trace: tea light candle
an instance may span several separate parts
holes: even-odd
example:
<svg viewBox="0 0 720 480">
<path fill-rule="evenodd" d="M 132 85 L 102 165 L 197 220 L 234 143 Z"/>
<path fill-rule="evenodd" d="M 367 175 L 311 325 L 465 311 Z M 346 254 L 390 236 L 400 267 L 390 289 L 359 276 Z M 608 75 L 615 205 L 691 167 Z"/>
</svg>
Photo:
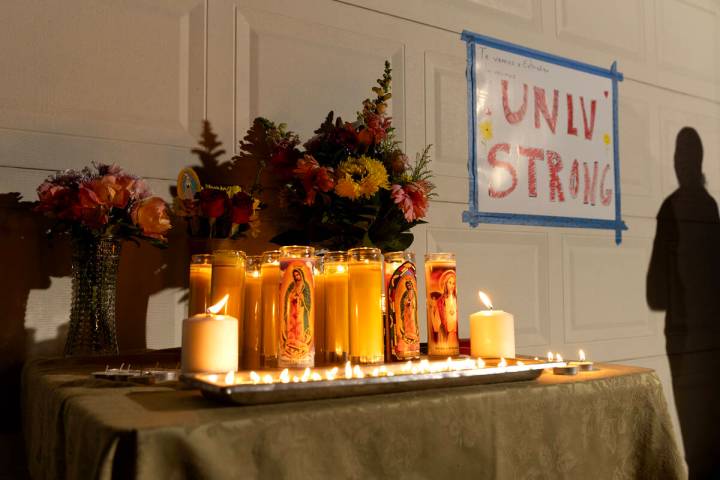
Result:
<svg viewBox="0 0 720 480">
<path fill-rule="evenodd" d="M 476 357 L 509 358 L 515 358 L 515 347 L 514 316 L 501 310 L 493 310 L 492 304 L 488 296 L 482 291 L 478 294 L 488 310 L 481 310 L 470 315 L 471 339 L 471 356 Z"/>
<path fill-rule="evenodd" d="M 595 369 L 593 361 L 587 361 L 586 358 L 585 353 L 581 348 L 578 353 L 579 361 L 573 361 L 569 362 L 569 366 L 576 366 L 581 371 L 591 371 Z"/>
<path fill-rule="evenodd" d="M 576 375 L 578 372 L 578 367 L 576 366 L 566 364 L 565 366 L 559 366 L 553 368 L 553 374 L 558 375 Z M 555 356 L 555 362 L 563 362 L 562 356 L 558 352 Z M 549 354 L 550 359 L 552 354 Z"/>
<path fill-rule="evenodd" d="M 181 369 L 183 373 L 220 373 L 238 370 L 238 318 L 224 314 L 219 316 L 218 312 L 226 306 L 229 295 L 225 295 L 219 303 L 208 308 L 207 313 L 195 315 L 183 321 L 182 336 Z"/>
</svg>

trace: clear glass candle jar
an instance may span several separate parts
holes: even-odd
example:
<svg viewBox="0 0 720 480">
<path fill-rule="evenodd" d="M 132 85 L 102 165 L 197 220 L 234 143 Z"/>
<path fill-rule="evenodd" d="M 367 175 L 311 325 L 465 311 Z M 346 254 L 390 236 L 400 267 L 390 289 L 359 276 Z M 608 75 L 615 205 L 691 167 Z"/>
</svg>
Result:
<svg viewBox="0 0 720 480">
<path fill-rule="evenodd" d="M 244 326 L 244 334 L 243 357 L 242 365 L 244 369 L 256 370 L 261 367 L 260 358 L 261 354 L 262 330 L 262 279 L 261 274 L 262 256 L 247 256 L 245 273 Z"/>
<path fill-rule="evenodd" d="M 348 289 L 348 259 L 347 252 L 341 251 L 331 251 L 324 254 L 323 268 L 325 291 L 325 336 L 326 358 L 329 363 L 345 363 L 349 357 L 349 344 Z"/>
<path fill-rule="evenodd" d="M 280 331 L 278 342 L 278 367 L 313 367 L 315 350 L 314 336 L 315 318 L 315 292 L 314 271 L 315 255 L 314 248 L 305 246 L 285 246 L 280 249 L 279 318 Z"/>
<path fill-rule="evenodd" d="M 212 254 L 197 254 L 192 256 L 189 271 L 189 292 L 188 317 L 201 313 L 205 313 L 210 303 L 212 267 Z"/>
<path fill-rule="evenodd" d="M 242 321 L 244 298 L 245 268 L 246 258 L 244 251 L 234 250 L 217 250 L 213 252 L 211 282 L 211 304 L 216 304 L 227 294 L 228 300 L 224 311 L 219 312 L 235 318 L 239 320 L 238 331 L 238 344 L 240 349 L 243 344 L 243 334 Z"/>
<path fill-rule="evenodd" d="M 359 363 L 381 363 L 384 359 L 383 319 L 384 297 L 383 258 L 380 249 L 363 247 L 348 250 L 348 296 L 350 335 L 350 357 L 352 362 Z"/>
<path fill-rule="evenodd" d="M 262 307 L 262 334 L 261 363 L 263 367 L 270 368 L 277 367 L 278 355 L 279 321 L 279 296 L 278 289 L 280 281 L 280 250 L 264 251 L 261 256 L 261 285 Z"/>
<path fill-rule="evenodd" d="M 386 322 L 385 327 L 385 361 L 399 361 L 420 358 L 420 336 L 417 307 L 418 302 L 415 257 L 415 253 L 407 251 L 385 253 Z"/>
<path fill-rule="evenodd" d="M 454 253 L 430 253 L 425 255 L 425 269 L 426 297 L 428 328 L 428 356 L 444 357 L 459 355 L 458 324 L 458 310 L 456 280 L 456 261 Z"/>
</svg>

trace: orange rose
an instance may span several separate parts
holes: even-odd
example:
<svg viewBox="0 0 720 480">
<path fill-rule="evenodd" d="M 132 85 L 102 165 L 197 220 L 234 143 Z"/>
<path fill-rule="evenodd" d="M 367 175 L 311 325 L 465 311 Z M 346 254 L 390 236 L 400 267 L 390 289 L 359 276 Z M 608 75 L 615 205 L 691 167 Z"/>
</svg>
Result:
<svg viewBox="0 0 720 480">
<path fill-rule="evenodd" d="M 131 216 L 133 223 L 142 229 L 143 235 L 160 240 L 166 240 L 164 235 L 171 227 L 171 225 L 165 202 L 160 197 L 150 197 L 139 201 L 134 205 L 131 211 Z"/>
</svg>

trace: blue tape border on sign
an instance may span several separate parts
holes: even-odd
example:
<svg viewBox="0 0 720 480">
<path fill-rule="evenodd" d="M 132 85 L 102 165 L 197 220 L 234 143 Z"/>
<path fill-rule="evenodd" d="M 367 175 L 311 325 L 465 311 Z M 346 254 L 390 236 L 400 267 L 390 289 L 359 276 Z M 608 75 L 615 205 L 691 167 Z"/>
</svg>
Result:
<svg viewBox="0 0 720 480">
<path fill-rule="evenodd" d="M 604 229 L 615 230 L 615 242 L 619 245 L 622 239 L 622 231 L 628 229 L 621 216 L 621 203 L 619 157 L 618 100 L 618 82 L 623 80 L 623 74 L 617 71 L 617 63 L 614 61 L 610 69 L 606 69 L 567 58 L 558 56 L 467 31 L 463 31 L 460 38 L 467 43 L 467 59 L 466 74 L 468 85 L 468 143 L 469 155 L 468 160 L 469 182 L 469 210 L 462 213 L 462 221 L 475 227 L 480 223 L 513 224 L 544 226 Z M 476 43 L 510 52 L 611 79 L 612 83 L 613 139 L 615 198 L 615 220 L 604 220 L 573 217 L 563 217 L 536 215 L 482 212 L 479 210 L 476 177 L 477 166 L 475 128 L 477 119 L 475 109 L 475 61 Z"/>
</svg>

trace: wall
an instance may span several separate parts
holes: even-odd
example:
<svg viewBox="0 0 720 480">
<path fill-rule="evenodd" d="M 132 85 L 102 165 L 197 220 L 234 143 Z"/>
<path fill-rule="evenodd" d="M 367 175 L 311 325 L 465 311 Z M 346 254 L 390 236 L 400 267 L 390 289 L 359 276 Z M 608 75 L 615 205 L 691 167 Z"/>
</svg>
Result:
<svg viewBox="0 0 720 480">
<path fill-rule="evenodd" d="M 645 280 L 655 228 L 655 216 L 663 199 L 677 187 L 672 163 L 675 135 L 684 124 L 697 127 L 705 145 L 705 170 L 711 195 L 720 195 L 720 171 L 718 34 L 720 6 L 711 0 L 618 0 L 598 2 L 559 0 L 362 0 L 248 1 L 214 0 L 152 1 L 148 0 L 48 2 L 31 0 L 3 3 L 0 30 L 0 192 L 16 191 L 33 200 L 35 187 L 52 170 L 83 166 L 91 161 L 118 162 L 134 173 L 149 177 L 157 192 L 165 195 L 179 168 L 191 162 L 189 152 L 203 117 L 211 119 L 227 147 L 236 144 L 256 114 L 283 121 L 306 138 L 329 110 L 351 119 L 388 58 L 394 65 L 393 118 L 408 153 L 432 142 L 439 195 L 431 210 L 429 225 L 417 230 L 416 251 L 450 250 L 458 253 L 461 318 L 474 310 L 477 288 L 488 289 L 496 304 L 516 315 L 519 350 L 539 355 L 551 349 L 570 356 L 581 346 L 595 359 L 640 364 L 657 369 L 672 405 L 673 399 L 663 333 L 664 314 L 650 311 L 645 301 Z M 458 32 L 465 29 L 607 67 L 616 59 L 626 79 L 620 86 L 620 145 L 624 218 L 629 227 L 619 248 L 614 245 L 612 232 L 486 225 L 473 229 L 460 222 L 467 202 L 465 49 Z M 120 288 L 131 298 L 138 288 L 144 302 L 123 320 L 121 343 L 125 348 L 178 346 L 178 323 L 183 316 L 182 282 L 164 272 L 185 258 L 128 246 L 123 265 L 128 279 Z M 66 263 L 15 285 L 1 301 L 17 304 L 2 315 L 13 327 L 0 334 L 0 348 L 15 351 L 10 360 L 58 348 L 58 328 L 67 320 L 70 287 Z M 40 252 L 54 252 L 40 240 L 11 242 L 20 227 L 37 235 L 36 226 L 15 225 L 3 234 L 19 271 L 46 265 Z"/>
</svg>

